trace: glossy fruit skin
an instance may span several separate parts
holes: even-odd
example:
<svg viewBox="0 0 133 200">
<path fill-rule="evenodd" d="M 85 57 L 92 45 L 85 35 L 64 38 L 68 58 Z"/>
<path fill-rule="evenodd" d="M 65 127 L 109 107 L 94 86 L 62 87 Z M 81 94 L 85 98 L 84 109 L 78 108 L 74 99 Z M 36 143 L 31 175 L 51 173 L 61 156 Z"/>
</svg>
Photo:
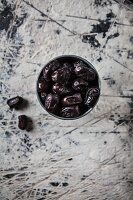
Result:
<svg viewBox="0 0 133 200">
<path fill-rule="evenodd" d="M 44 92 L 43 91 L 40 95 L 41 98 L 43 102 L 45 102 L 47 94 Z"/>
<path fill-rule="evenodd" d="M 51 74 L 60 67 L 60 65 L 58 61 L 56 60 L 54 61 L 48 65 L 43 69 L 43 76 L 46 81 L 50 81 L 51 79 Z"/>
<path fill-rule="evenodd" d="M 46 81 L 43 77 L 41 77 L 38 82 L 38 92 L 45 93 L 43 92 L 47 93 L 49 89 L 50 83 L 50 81 Z"/>
<path fill-rule="evenodd" d="M 87 85 L 88 87 L 88 82 L 82 79 L 83 78 L 79 78 L 74 81 L 72 86 L 75 91 L 81 91 L 85 89 L 86 89 Z"/>
<path fill-rule="evenodd" d="M 74 63 L 75 70 L 74 68 L 74 70 L 76 75 L 81 78 L 88 81 L 93 81 L 95 78 L 96 74 L 94 70 L 90 68 L 89 68 L 81 61 Z"/>
<path fill-rule="evenodd" d="M 62 96 L 72 94 L 73 93 L 72 89 L 66 86 L 59 83 L 55 83 L 52 88 L 53 93 L 57 94 Z"/>
<path fill-rule="evenodd" d="M 63 68 L 60 68 L 53 72 L 51 76 L 53 81 L 56 82 L 64 84 L 68 84 L 67 83 L 71 76 L 71 72 L 70 72 L 69 68 L 65 67 L 61 67 Z"/>
<path fill-rule="evenodd" d="M 23 98 L 19 96 L 17 96 L 12 98 L 11 98 L 7 100 L 7 103 L 10 108 L 17 108 L 17 109 L 21 106 L 23 102 Z"/>
<path fill-rule="evenodd" d="M 52 113 L 56 112 L 59 104 L 59 96 L 55 94 L 51 94 L 51 93 L 47 95 L 45 101 L 45 106 L 46 110 Z"/>
<path fill-rule="evenodd" d="M 60 113 L 61 116 L 67 118 L 71 118 L 78 117 L 80 114 L 79 106 L 77 104 L 76 106 L 64 107 L 62 109 Z"/>
<path fill-rule="evenodd" d="M 85 105 L 89 105 L 94 104 L 97 100 L 100 94 L 100 92 L 99 88 L 95 87 L 88 89 L 87 93 L 86 91 Z"/>
<path fill-rule="evenodd" d="M 82 98 L 80 93 L 76 93 L 76 94 L 69 96 L 64 97 L 62 101 L 62 105 L 65 106 L 69 106 L 76 105 L 82 103 Z"/>
</svg>

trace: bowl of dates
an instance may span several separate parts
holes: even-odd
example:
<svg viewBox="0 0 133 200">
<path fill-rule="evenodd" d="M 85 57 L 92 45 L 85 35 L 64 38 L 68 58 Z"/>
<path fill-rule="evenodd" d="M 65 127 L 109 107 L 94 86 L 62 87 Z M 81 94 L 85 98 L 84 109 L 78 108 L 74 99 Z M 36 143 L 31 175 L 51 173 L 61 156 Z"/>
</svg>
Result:
<svg viewBox="0 0 133 200">
<path fill-rule="evenodd" d="M 55 117 L 62 119 L 77 119 L 87 114 L 94 108 L 98 101 L 100 94 L 100 82 L 98 74 L 96 70 L 91 63 L 84 59 L 78 56 L 72 55 L 64 55 L 55 58 L 46 64 L 41 71 L 38 77 L 37 82 L 37 96 L 39 101 L 42 106 L 47 112 Z"/>
</svg>

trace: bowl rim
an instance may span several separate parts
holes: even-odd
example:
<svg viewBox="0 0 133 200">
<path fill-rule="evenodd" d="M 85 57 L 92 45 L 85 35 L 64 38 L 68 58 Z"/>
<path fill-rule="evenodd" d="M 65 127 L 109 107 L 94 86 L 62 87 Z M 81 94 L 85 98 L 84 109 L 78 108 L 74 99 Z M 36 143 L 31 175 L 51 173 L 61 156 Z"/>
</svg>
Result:
<svg viewBox="0 0 133 200">
<path fill-rule="evenodd" d="M 101 83 L 100 78 L 98 72 L 92 64 L 93 63 L 91 63 L 87 60 L 86 59 L 76 55 L 71 54 L 73 55 L 71 55 L 67 54 L 69 55 L 64 55 L 58 56 L 52 59 L 44 65 L 42 69 L 41 69 L 37 78 L 36 86 L 36 90 L 37 98 L 40 104 L 46 112 L 56 118 L 63 120 L 74 120 L 79 119 L 85 116 L 92 111 L 97 104 L 101 94 Z M 67 118 L 56 115 L 46 110 L 45 106 L 43 105 L 37 89 L 38 89 L 38 81 L 42 72 L 45 67 L 51 63 L 51 62 L 61 58 L 66 58 L 64 57 L 76 58 L 84 62 L 85 63 L 87 64 L 85 65 L 92 67 L 90 68 L 94 69 L 98 77 L 99 94 L 99 97 L 97 99 L 97 101 L 96 101 L 94 106 L 81 115 L 77 117 L 71 118 Z"/>
</svg>

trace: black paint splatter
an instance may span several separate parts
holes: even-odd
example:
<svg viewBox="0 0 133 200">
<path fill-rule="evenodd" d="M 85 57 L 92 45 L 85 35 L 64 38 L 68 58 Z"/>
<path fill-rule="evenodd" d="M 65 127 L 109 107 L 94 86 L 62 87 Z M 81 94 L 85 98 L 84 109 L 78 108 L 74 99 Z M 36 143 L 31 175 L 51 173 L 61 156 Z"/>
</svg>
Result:
<svg viewBox="0 0 133 200">
<path fill-rule="evenodd" d="M 116 82 L 113 78 L 109 77 L 103 77 L 103 80 L 106 80 L 108 85 L 111 87 L 112 87 L 112 85 L 116 84 Z"/>
<path fill-rule="evenodd" d="M 50 183 L 52 186 L 57 187 L 59 184 L 59 182 L 50 182 Z"/>
<path fill-rule="evenodd" d="M 13 134 L 8 131 L 5 131 L 5 135 L 8 137 L 11 137 L 12 135 Z"/>
<path fill-rule="evenodd" d="M 4 179 L 5 178 L 9 179 L 15 176 L 16 175 L 18 174 L 16 173 L 11 173 L 13 174 L 8 174 L 4 175 Z"/>
<path fill-rule="evenodd" d="M 20 16 L 16 16 L 16 19 L 14 25 L 12 27 L 11 32 L 10 30 L 7 36 L 9 38 L 14 39 L 16 35 L 17 31 L 18 28 L 23 24 L 24 20 L 27 16 L 27 13 L 24 13 Z"/>
<path fill-rule="evenodd" d="M 103 33 L 103 37 L 104 39 L 106 35 L 106 31 L 107 33 L 110 27 L 111 23 L 110 21 L 101 21 L 100 23 L 95 25 L 96 24 L 91 25 L 93 26 L 93 28 L 91 32 L 92 33 Z"/>
<path fill-rule="evenodd" d="M 121 55 L 122 51 L 118 49 L 116 51 L 121 58 L 122 55 L 122 53 Z"/>
<path fill-rule="evenodd" d="M 92 33 L 99 33 L 97 34 L 102 33 L 103 33 L 103 37 L 104 39 L 106 35 L 106 31 L 107 33 L 110 27 L 112 22 L 111 23 L 111 19 L 115 17 L 115 15 L 111 10 L 110 12 L 106 14 L 106 19 L 104 20 L 99 20 L 99 23 L 97 24 L 93 24 L 93 26 L 92 24 L 93 28 L 91 32 Z"/>
<path fill-rule="evenodd" d="M 104 145 L 108 144 L 107 143 L 107 141 L 104 141 Z"/>
<path fill-rule="evenodd" d="M 107 20 L 110 20 L 115 17 L 115 15 L 112 11 L 111 9 L 110 13 L 107 13 L 106 18 L 107 16 Z"/>
<path fill-rule="evenodd" d="M 95 35 L 83 35 L 82 40 L 83 43 L 88 43 L 92 46 L 91 47 L 97 48 L 101 46 L 99 42 L 95 37 Z"/>
<path fill-rule="evenodd" d="M 64 187 L 68 186 L 69 184 L 67 182 L 63 182 L 62 185 Z"/>
<path fill-rule="evenodd" d="M 73 160 L 73 158 L 68 158 L 70 159 L 66 159 L 69 161 Z"/>
<path fill-rule="evenodd" d="M 56 31 L 55 29 L 55 33 L 59 35 L 61 32 L 58 28 Z"/>
<path fill-rule="evenodd" d="M 133 59 L 133 52 L 129 50 L 128 53 L 127 58 L 129 59 Z"/>
<path fill-rule="evenodd" d="M 101 55 L 97 60 L 98 62 L 102 61 Z"/>
<path fill-rule="evenodd" d="M 105 44 L 103 47 L 104 49 L 107 43 L 110 39 L 113 39 L 119 36 L 120 35 L 117 31 L 117 33 L 112 34 L 114 35 L 111 34 L 111 35 L 107 37 Z"/>
<path fill-rule="evenodd" d="M 133 116 L 130 116 L 126 115 L 121 117 L 120 117 L 116 120 L 115 121 L 116 126 L 117 125 L 124 124 L 129 125 L 133 120 Z"/>
<path fill-rule="evenodd" d="M 0 31 L 1 31 L 5 30 L 7 33 L 7 39 L 13 40 L 12 41 L 12 45 L 9 46 L 9 52 L 3 51 L 3 57 L 2 59 L 7 63 L 8 67 L 6 71 L 7 72 L 3 71 L 4 75 L 1 77 L 5 77 L 5 73 L 8 80 L 12 75 L 15 75 L 16 64 L 16 60 L 20 53 L 20 49 L 21 49 L 23 45 L 23 41 L 22 37 L 18 34 L 18 28 L 23 24 L 24 20 L 27 16 L 27 12 L 26 14 L 25 11 L 21 6 L 21 13 L 18 17 L 18 15 L 14 16 L 13 13 L 15 9 L 16 6 L 15 3 L 11 5 L 5 0 L 2 1 L 3 6 L 3 10 L 0 14 Z M 13 23 L 11 22 L 14 21 Z"/>
<path fill-rule="evenodd" d="M 12 10 L 10 6 L 5 7 L 4 9 L 0 14 L 0 31 L 4 30 L 7 31 L 8 30 L 13 19 L 13 15 Z"/>
</svg>

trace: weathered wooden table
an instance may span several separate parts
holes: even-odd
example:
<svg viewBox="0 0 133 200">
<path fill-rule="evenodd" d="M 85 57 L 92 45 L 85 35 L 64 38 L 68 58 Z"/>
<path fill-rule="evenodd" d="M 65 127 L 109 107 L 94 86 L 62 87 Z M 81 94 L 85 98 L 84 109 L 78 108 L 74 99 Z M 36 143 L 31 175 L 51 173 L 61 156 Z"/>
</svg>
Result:
<svg viewBox="0 0 133 200">
<path fill-rule="evenodd" d="M 124 8 L 114 1 L 106 0 L 39 0 L 1 0 L 0 3 L 0 111 L 0 200 L 44 200 L 42 199 L 53 200 L 133 200 L 133 12 Z M 44 64 L 54 57 L 63 54 L 73 54 L 81 56 L 91 62 L 98 71 L 101 79 L 101 97 L 95 109 L 87 116 L 78 120 L 72 121 L 63 121 L 52 117 L 44 111 L 37 100 L 36 91 L 36 81 L 39 73 Z M 6 103 L 7 99 L 17 95 L 24 96 L 29 102 L 29 106 L 21 111 L 10 110 Z M 34 130 L 31 132 L 20 131 L 17 126 L 17 120 L 19 114 L 25 114 L 33 118 L 34 124 Z"/>
</svg>

